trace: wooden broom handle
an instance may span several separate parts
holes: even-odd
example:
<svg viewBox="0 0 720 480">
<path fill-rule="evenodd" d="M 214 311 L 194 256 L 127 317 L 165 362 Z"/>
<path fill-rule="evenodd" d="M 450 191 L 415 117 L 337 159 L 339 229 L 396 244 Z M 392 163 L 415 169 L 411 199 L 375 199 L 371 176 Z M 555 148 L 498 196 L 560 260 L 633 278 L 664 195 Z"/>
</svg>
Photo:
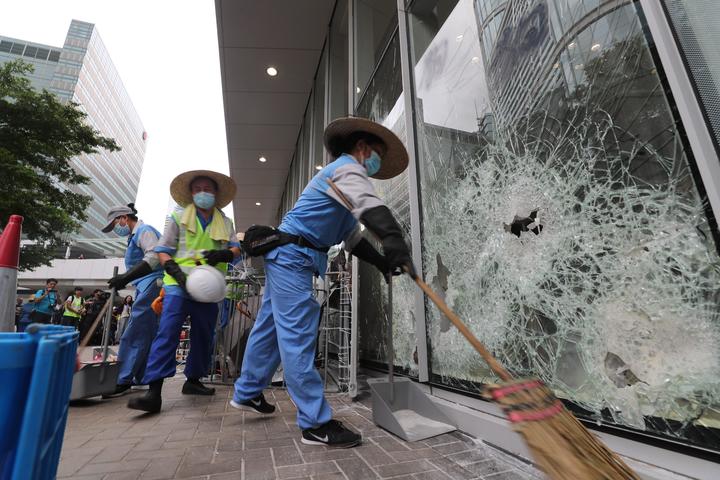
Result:
<svg viewBox="0 0 720 480">
<path fill-rule="evenodd" d="M 499 362 L 474 335 L 465 324 L 446 304 L 417 274 L 413 274 L 409 269 L 405 268 L 405 272 L 409 274 L 420 288 L 442 312 L 453 324 L 482 357 L 493 371 L 504 381 L 509 381 L 513 379 L 512 377 Z M 352 210 L 352 206 L 348 200 L 330 178 L 325 179 L 336 194 L 337 194 L 349 210 Z"/>
<path fill-rule="evenodd" d="M 82 340 L 81 344 L 78 347 L 78 349 L 84 348 L 88 344 L 98 325 L 108 307 L 110 303 L 110 299 L 108 299 L 101 310 L 98 314 L 94 322 L 86 335 Z"/>
<path fill-rule="evenodd" d="M 498 361 L 474 335 L 465 324 L 426 283 L 419 278 L 416 274 L 413 278 L 416 283 L 421 289 L 442 312 L 446 316 L 482 357 L 490 367 L 502 380 L 507 381 L 513 380 L 511 376 Z"/>
</svg>

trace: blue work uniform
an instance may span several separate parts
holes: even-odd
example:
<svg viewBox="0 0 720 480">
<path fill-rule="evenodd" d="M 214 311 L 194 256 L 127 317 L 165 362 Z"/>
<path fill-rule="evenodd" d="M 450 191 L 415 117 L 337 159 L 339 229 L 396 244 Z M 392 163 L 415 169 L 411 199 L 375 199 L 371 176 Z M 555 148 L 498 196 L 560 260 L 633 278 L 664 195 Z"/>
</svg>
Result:
<svg viewBox="0 0 720 480">
<path fill-rule="evenodd" d="M 315 428 L 329 421 L 333 415 L 324 396 L 321 378 L 314 365 L 316 336 L 319 324 L 319 305 L 313 296 L 312 275 L 324 275 L 328 256 L 320 251 L 288 243 L 265 254 L 266 283 L 261 307 L 250 335 L 243 360 L 241 376 L 235 382 L 234 400 L 239 403 L 256 398 L 268 384 L 281 361 L 289 393 L 298 410 L 297 423 L 301 429 Z M 364 167 L 349 155 L 343 155 L 317 173 L 304 190 L 294 207 L 286 214 L 279 229 L 284 232 L 301 236 L 317 247 L 328 247 L 345 241 L 346 249 L 351 250 L 361 238 L 358 219 L 365 210 L 384 205 L 375 192 Z M 331 179 L 353 206 L 352 212 L 347 209 L 328 184 L 327 179 Z"/>
<path fill-rule="evenodd" d="M 165 283 L 164 288 L 165 292 L 159 329 L 151 348 L 144 382 L 149 383 L 165 378 L 174 377 L 177 368 L 176 354 L 181 329 L 186 317 L 190 316 L 191 325 L 190 338 L 190 351 L 185 365 L 184 374 L 189 379 L 198 379 L 208 374 L 215 326 L 218 315 L 218 303 L 203 303 L 193 300 L 181 286 Z M 174 214 L 167 219 L 165 230 L 155 250 L 156 253 L 165 253 L 177 258 L 197 255 L 201 258 L 200 252 L 188 252 L 185 248 L 186 228 L 180 224 L 180 215 Z M 224 249 L 241 246 L 237 241 L 230 239 L 226 241 L 214 241 L 214 249 Z M 197 228 L 201 229 L 204 235 L 213 218 L 206 219 L 197 213 Z M 215 209 L 213 215 L 222 215 L 226 230 L 232 235 L 234 231 L 233 223 L 220 210 Z"/>
<path fill-rule="evenodd" d="M 130 283 L 136 287 L 136 296 L 131 313 L 120 341 L 118 356 L 120 367 L 117 383 L 121 385 L 141 384 L 144 376 L 149 350 L 158 328 L 158 317 L 151 308 L 151 304 L 160 292 L 159 280 L 162 276 L 163 271 L 153 250 L 157 244 L 160 237 L 160 232 L 151 226 L 138 221 L 128 239 L 128 243 L 125 255 L 125 266 L 128 271 L 143 260 L 155 269 L 149 274 Z"/>
</svg>

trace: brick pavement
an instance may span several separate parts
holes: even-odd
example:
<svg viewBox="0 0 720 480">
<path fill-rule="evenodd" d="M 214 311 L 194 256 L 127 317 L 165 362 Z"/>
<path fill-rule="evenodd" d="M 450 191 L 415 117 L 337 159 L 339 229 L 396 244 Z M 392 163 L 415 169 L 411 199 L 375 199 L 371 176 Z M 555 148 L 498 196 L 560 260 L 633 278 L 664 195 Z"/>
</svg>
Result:
<svg viewBox="0 0 720 480">
<path fill-rule="evenodd" d="M 149 415 L 126 409 L 127 396 L 109 400 L 87 400 L 71 406 L 57 478 L 80 480 L 169 479 L 173 478 L 216 480 L 227 479 L 272 480 L 278 479 L 357 480 L 388 478 L 395 480 L 503 480 L 542 479 L 541 474 L 529 465 L 458 432 L 443 435 L 419 442 L 407 443 L 375 426 L 367 402 L 352 402 L 341 395 L 328 395 L 336 418 L 363 434 L 364 442 L 360 447 L 341 450 L 301 444 L 299 430 L 295 423 L 295 408 L 283 389 L 266 390 L 266 398 L 279 408 L 274 415 L 266 417 L 240 412 L 229 406 L 232 389 L 218 385 L 215 397 L 192 397 L 179 394 L 184 377 L 180 376 L 165 383 L 163 412 L 158 415 Z"/>
</svg>

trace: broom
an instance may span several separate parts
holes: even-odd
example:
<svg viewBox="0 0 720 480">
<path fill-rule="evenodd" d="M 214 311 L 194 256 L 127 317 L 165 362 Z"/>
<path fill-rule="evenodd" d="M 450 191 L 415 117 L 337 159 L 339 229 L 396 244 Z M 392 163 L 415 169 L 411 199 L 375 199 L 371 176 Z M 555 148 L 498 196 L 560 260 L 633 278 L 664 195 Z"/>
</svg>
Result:
<svg viewBox="0 0 720 480">
<path fill-rule="evenodd" d="M 489 397 L 499 404 L 514 427 L 523 437 L 540 469 L 554 480 L 591 480 L 640 479 L 620 458 L 593 435 L 569 412 L 551 390 L 538 379 L 514 379 L 435 292 L 413 272 L 406 267 L 405 271 L 469 342 L 504 383 L 488 386 Z M 353 207 L 332 180 L 326 179 L 330 186 L 351 211 Z"/>
</svg>

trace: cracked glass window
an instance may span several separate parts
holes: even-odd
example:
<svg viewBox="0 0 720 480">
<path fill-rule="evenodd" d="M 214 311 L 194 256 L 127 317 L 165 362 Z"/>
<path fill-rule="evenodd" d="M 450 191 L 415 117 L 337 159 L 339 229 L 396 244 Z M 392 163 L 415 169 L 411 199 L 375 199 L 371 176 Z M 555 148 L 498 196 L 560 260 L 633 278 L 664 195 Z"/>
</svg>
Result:
<svg viewBox="0 0 720 480">
<path fill-rule="evenodd" d="M 584 419 L 639 430 L 720 451 L 720 330 L 719 305 L 720 265 L 712 220 L 703 192 L 640 21 L 637 3 L 630 1 L 575 0 L 515 1 L 463 0 L 410 10 L 420 168 L 424 277 L 508 369 L 518 376 L 539 376 Z M 477 393 L 483 383 L 496 380 L 479 356 L 432 304 L 426 304 L 432 381 Z"/>
<path fill-rule="evenodd" d="M 399 40 L 396 32 L 356 112 L 357 115 L 369 118 L 392 130 L 405 143 L 407 138 L 405 120 L 404 98 L 402 89 Z M 388 330 L 387 313 L 388 292 L 386 283 L 375 266 L 360 261 L 358 275 L 360 283 L 358 305 L 360 355 L 363 361 L 387 364 L 387 334 Z M 393 306 L 394 364 L 403 371 L 413 376 L 417 376 L 417 363 L 415 325 L 413 306 L 415 287 L 407 275 L 393 278 Z M 377 192 L 385 202 L 405 232 L 406 238 L 410 239 L 410 218 L 407 170 L 400 175 L 388 180 L 371 180 Z M 378 242 L 365 230 L 366 237 L 380 249 Z"/>
</svg>

